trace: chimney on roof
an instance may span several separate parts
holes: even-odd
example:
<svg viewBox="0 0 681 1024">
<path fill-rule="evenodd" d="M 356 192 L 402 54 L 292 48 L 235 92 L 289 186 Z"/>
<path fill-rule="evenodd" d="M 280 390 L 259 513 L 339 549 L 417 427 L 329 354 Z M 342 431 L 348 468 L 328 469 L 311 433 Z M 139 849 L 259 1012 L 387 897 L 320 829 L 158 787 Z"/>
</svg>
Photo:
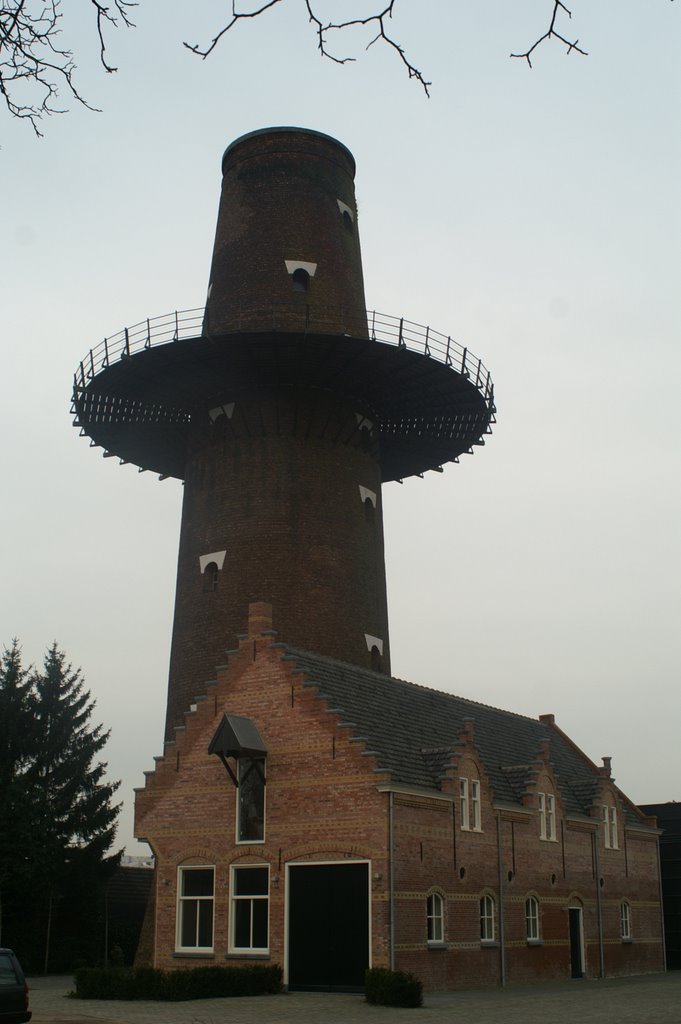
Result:
<svg viewBox="0 0 681 1024">
<path fill-rule="evenodd" d="M 248 637 L 252 639 L 261 635 L 266 632 L 271 632 L 273 628 L 272 605 L 266 602 L 254 602 L 249 604 L 248 609 Z"/>
</svg>

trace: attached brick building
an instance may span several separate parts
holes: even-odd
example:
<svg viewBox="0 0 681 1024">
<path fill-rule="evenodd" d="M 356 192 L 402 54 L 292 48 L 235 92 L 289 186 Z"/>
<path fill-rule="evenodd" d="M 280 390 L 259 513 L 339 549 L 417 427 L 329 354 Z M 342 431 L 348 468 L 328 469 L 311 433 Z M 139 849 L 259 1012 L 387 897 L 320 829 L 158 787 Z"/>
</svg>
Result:
<svg viewBox="0 0 681 1024">
<path fill-rule="evenodd" d="M 278 643 L 268 605 L 252 604 L 248 633 L 186 716 L 136 797 L 136 832 L 151 843 L 157 863 L 155 965 L 167 968 L 209 962 L 268 960 L 282 964 L 289 987 L 359 988 L 367 965 L 413 970 L 430 989 L 581 976 L 623 975 L 663 970 L 656 829 L 613 784 L 608 764 L 597 768 L 546 715 L 536 721 Z M 267 785 L 252 787 L 242 803 L 236 785 L 256 761 Z"/>
<path fill-rule="evenodd" d="M 333 138 L 301 128 L 272 128 L 241 137 L 223 154 L 221 198 L 206 308 L 141 322 L 106 340 L 80 363 L 74 382 L 75 424 L 110 455 L 185 483 L 163 754 L 136 798 L 136 832 L 154 851 L 157 872 L 142 946 L 150 961 L 164 967 L 263 959 L 281 962 L 289 987 L 359 988 L 367 965 L 412 969 L 429 988 L 661 970 L 663 966 L 656 830 L 615 787 L 607 764 L 597 769 L 548 718 L 535 721 L 391 678 L 382 517 L 382 483 L 442 469 L 485 443 L 497 413 L 491 377 L 481 360 L 449 336 L 397 317 L 366 310 L 352 154 Z"/>
</svg>

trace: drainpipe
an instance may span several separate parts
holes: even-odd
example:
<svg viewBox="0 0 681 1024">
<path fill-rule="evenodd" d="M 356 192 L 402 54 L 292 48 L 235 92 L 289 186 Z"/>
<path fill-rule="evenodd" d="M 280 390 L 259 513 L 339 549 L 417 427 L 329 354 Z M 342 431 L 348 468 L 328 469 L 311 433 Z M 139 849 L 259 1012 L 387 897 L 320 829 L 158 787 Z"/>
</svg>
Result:
<svg viewBox="0 0 681 1024">
<path fill-rule="evenodd" d="M 395 878 L 394 861 L 394 794 L 391 790 L 389 793 L 389 916 L 390 920 L 389 929 L 389 965 L 391 970 L 395 970 L 395 905 L 394 882 Z"/>
<path fill-rule="evenodd" d="M 666 936 L 665 932 L 664 909 L 662 879 L 661 867 L 660 844 L 659 834 L 658 836 L 657 843 L 657 860 L 658 880 L 661 930 L 662 957 L 663 959 L 663 971 L 667 972 Z"/>
<path fill-rule="evenodd" d="M 599 954 L 599 976 L 602 980 L 605 977 L 604 940 L 603 931 L 602 906 L 600 880 L 600 867 L 598 845 L 598 833 L 597 831 L 592 834 L 592 839 L 596 880 L 596 893 L 597 915 Z"/>
<path fill-rule="evenodd" d="M 504 904 L 504 890 L 502 848 L 501 822 L 500 811 L 496 817 L 497 837 L 498 869 L 499 905 L 499 918 L 498 922 L 499 932 L 499 947 L 500 981 L 501 987 L 505 987 L 506 981 L 505 952 Z"/>
</svg>

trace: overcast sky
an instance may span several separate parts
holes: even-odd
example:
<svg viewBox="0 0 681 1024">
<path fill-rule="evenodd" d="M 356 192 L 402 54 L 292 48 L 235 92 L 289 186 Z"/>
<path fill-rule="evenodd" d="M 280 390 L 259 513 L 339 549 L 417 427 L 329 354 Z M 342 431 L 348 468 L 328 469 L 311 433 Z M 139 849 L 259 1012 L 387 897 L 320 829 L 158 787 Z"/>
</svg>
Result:
<svg viewBox="0 0 681 1024">
<path fill-rule="evenodd" d="M 385 47 L 337 40 L 361 58 L 343 67 L 322 60 L 298 0 L 239 26 L 204 63 L 180 45 L 210 39 L 228 3 L 143 0 L 135 15 L 138 28 L 111 37 L 110 58 L 121 70 L 107 77 L 97 67 L 96 35 L 84 4 L 63 32 L 78 53 L 81 91 L 102 114 L 79 109 L 45 123 L 43 140 L 4 114 L 0 118 L 2 195 L 2 533 L 0 641 L 21 640 L 26 663 L 38 661 L 54 638 L 83 672 L 97 704 L 95 718 L 112 731 L 106 754 L 125 806 L 118 838 L 131 854 L 147 852 L 132 840 L 132 792 L 161 751 L 182 487 L 101 456 L 71 425 L 69 405 L 73 371 L 90 348 L 128 324 L 205 301 L 224 147 L 244 132 L 272 125 L 298 125 L 334 135 L 354 153 L 367 301 L 370 307 L 429 325 L 466 345 L 492 369 L 499 419 L 485 447 L 439 474 L 386 486 L 384 497 L 393 674 L 531 716 L 553 712 L 558 723 L 594 761 L 611 754 L 617 782 L 636 803 L 680 799 L 680 470 L 679 334 L 681 9 L 666 0 L 575 0 L 565 31 L 590 53 L 586 58 L 549 42 L 536 51 L 533 70 L 507 56 L 530 45 L 548 27 L 551 0 L 399 0 L 393 32 L 433 84 L 430 101 Z"/>
</svg>

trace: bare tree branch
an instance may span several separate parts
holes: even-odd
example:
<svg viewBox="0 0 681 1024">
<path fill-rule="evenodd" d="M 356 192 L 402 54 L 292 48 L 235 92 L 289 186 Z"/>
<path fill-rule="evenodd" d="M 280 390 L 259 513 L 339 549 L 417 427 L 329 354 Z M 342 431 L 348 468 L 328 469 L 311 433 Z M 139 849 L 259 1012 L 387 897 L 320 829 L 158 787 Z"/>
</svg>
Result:
<svg viewBox="0 0 681 1024">
<path fill-rule="evenodd" d="M 116 67 L 109 65 L 105 57 L 106 48 L 104 36 L 105 23 L 108 23 L 115 28 L 119 26 L 116 11 L 126 27 L 135 27 L 128 14 L 129 9 L 138 4 L 129 0 L 114 0 L 114 11 L 109 7 L 95 0 L 90 0 L 97 13 L 97 29 L 100 42 L 100 61 L 105 70 L 110 73 L 117 71 Z"/>
<path fill-rule="evenodd" d="M 559 0 L 554 0 L 554 7 L 549 27 L 547 31 L 531 46 L 527 52 L 519 54 L 515 53 L 509 54 L 513 58 L 517 58 L 526 59 L 530 68 L 532 68 L 531 55 L 536 48 L 544 41 L 551 38 L 555 38 L 567 46 L 567 51 L 568 55 L 574 50 L 583 55 L 588 55 L 587 51 L 580 48 L 578 44 L 579 40 L 571 42 L 555 30 L 556 19 L 559 11 L 563 11 L 571 19 L 572 15 L 570 10 Z"/>
<path fill-rule="evenodd" d="M 309 21 L 314 24 L 317 37 L 317 45 L 321 55 L 338 64 L 352 62 L 356 59 L 350 56 L 340 57 L 329 51 L 327 37 L 330 32 L 338 32 L 353 27 L 365 27 L 373 25 L 377 26 L 377 35 L 367 44 L 367 49 L 379 41 L 384 42 L 397 53 L 410 78 L 414 78 L 422 87 L 428 97 L 430 83 L 424 76 L 407 58 L 403 47 L 386 31 L 386 20 L 392 18 L 397 0 L 390 0 L 383 9 L 367 15 L 366 17 L 326 22 L 317 15 L 315 0 L 303 0 L 308 14 Z M 237 0 L 232 0 L 232 17 L 215 36 L 208 46 L 203 48 L 198 44 L 183 43 L 189 50 L 205 59 L 211 54 L 224 35 L 229 31 L 241 20 L 256 18 L 284 0 L 272 0 L 251 11 L 237 11 Z"/>
<path fill-rule="evenodd" d="M 183 45 L 192 52 L 204 59 L 210 55 L 222 38 L 238 21 L 257 17 L 269 9 L 279 4 L 283 0 L 270 0 L 254 11 L 241 13 L 236 11 L 236 0 L 232 0 L 232 19 L 218 33 L 213 39 L 207 48 L 203 49 L 197 44 L 190 44 L 184 41 Z"/>
<path fill-rule="evenodd" d="M 37 136 L 41 138 L 40 122 L 46 116 L 65 112 L 64 108 L 56 105 L 60 90 L 64 89 L 75 101 L 91 110 L 95 110 L 80 93 L 74 81 L 74 75 L 76 68 L 72 51 L 59 45 L 61 12 L 61 0 L 0 0 L 0 93 L 10 114 L 15 117 L 29 122 Z M 115 0 L 108 5 L 97 0 L 89 0 L 96 13 L 96 23 L 100 46 L 100 62 L 107 73 L 117 70 L 106 61 L 105 30 L 107 24 L 115 29 L 121 20 L 128 27 L 132 26 L 128 11 L 137 4 L 131 0 Z"/>
</svg>

